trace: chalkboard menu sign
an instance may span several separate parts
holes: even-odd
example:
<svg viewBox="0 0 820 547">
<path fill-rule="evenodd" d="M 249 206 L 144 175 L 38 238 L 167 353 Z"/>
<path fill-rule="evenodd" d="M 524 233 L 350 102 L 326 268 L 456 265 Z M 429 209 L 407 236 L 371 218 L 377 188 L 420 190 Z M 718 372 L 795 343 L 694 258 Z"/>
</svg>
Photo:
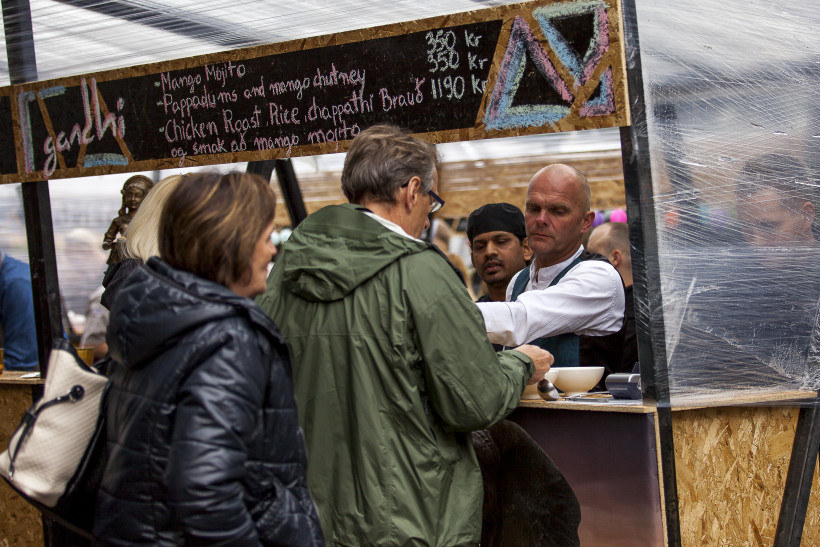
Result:
<svg viewBox="0 0 820 547">
<path fill-rule="evenodd" d="M 434 142 L 627 124 L 619 14 L 615 0 L 578 2 L 535 2 L 289 43 L 266 46 L 0 89 L 0 178 L 4 182 L 276 158 L 339 151 L 363 129 L 375 123 L 392 122 Z"/>
</svg>

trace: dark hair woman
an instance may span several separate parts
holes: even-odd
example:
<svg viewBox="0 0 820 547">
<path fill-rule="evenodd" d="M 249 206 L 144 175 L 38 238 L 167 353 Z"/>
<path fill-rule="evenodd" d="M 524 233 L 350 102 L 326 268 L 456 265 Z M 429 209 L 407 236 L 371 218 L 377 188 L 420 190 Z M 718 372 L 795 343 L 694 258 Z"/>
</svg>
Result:
<svg viewBox="0 0 820 547">
<path fill-rule="evenodd" d="M 318 517 L 306 485 L 304 440 L 298 425 L 287 350 L 277 328 L 250 299 L 265 290 L 267 267 L 276 251 L 271 239 L 275 199 L 266 181 L 250 174 L 186 174 L 167 199 L 159 224 L 159 257 L 154 257 L 127 277 L 114 300 L 108 332 L 112 369 L 107 415 L 108 459 L 96 507 L 95 540 L 99 545 L 323 545 Z"/>
</svg>

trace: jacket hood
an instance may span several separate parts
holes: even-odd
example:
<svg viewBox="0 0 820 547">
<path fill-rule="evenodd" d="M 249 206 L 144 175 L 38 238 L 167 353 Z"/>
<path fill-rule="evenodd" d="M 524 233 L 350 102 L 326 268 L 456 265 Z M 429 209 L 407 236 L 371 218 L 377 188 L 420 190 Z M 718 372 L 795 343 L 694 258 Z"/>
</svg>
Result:
<svg viewBox="0 0 820 547">
<path fill-rule="evenodd" d="M 111 356 L 118 362 L 129 368 L 139 368 L 148 363 L 174 343 L 177 338 L 206 323 L 235 316 L 243 316 L 267 332 L 273 338 L 282 341 L 281 336 L 272 321 L 251 300 L 241 297 L 223 285 L 196 276 L 188 272 L 172 268 L 156 257 L 152 257 L 147 264 L 136 268 L 124 281 L 115 298 L 111 311 L 107 337 Z"/>
<path fill-rule="evenodd" d="M 285 244 L 283 254 L 276 262 L 274 268 L 283 268 L 282 277 L 284 286 L 293 293 L 310 301 L 328 302 L 342 299 L 357 287 L 400 258 L 434 248 L 430 244 L 405 237 L 386 228 L 376 220 L 363 213 L 360 206 L 352 204 L 327 206 L 312 214 L 297 227 Z"/>
</svg>

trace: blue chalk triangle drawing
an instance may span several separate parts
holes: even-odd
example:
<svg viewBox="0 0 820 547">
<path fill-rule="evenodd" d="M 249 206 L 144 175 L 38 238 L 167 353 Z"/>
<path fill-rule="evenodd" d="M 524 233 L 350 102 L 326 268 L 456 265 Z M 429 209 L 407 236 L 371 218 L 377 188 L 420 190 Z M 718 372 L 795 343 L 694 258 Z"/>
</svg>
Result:
<svg viewBox="0 0 820 547">
<path fill-rule="evenodd" d="M 538 22 L 552 49 L 576 79 L 575 89 L 582 86 L 587 82 L 609 46 L 609 24 L 606 4 L 600 0 L 589 0 L 556 4 L 535 9 L 532 14 Z M 573 18 L 583 25 L 582 19 L 591 16 L 592 20 L 591 37 L 582 58 L 580 54 L 561 33 L 558 28 L 558 20 L 564 21 Z"/>
<path fill-rule="evenodd" d="M 613 77 L 611 67 L 608 67 L 601 76 L 596 92 L 593 95 L 579 110 L 579 116 L 584 117 L 588 117 L 609 114 L 615 112 L 613 85 L 612 81 Z"/>
<path fill-rule="evenodd" d="M 514 20 L 506 50 L 485 115 L 484 124 L 487 129 L 503 129 L 515 127 L 540 126 L 552 124 L 566 117 L 570 112 L 570 108 L 567 104 L 571 104 L 574 98 L 569 88 L 560 76 L 543 48 L 533 34 L 529 26 L 519 15 Z M 525 72 L 528 57 L 533 64 L 546 85 L 550 86 L 566 104 L 522 104 L 512 105 Z"/>
</svg>

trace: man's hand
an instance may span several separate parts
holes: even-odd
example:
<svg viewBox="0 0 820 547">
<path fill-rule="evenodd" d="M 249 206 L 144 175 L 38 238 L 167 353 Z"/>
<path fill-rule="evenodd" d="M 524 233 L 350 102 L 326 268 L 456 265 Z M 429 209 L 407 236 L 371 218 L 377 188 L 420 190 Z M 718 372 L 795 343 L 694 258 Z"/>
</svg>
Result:
<svg viewBox="0 0 820 547">
<path fill-rule="evenodd" d="M 544 374 L 549 370 L 554 361 L 553 355 L 549 352 L 533 345 L 522 345 L 513 349 L 523 353 L 533 360 L 535 367 L 535 371 L 532 376 L 528 379 L 527 384 L 530 385 L 535 384 L 539 381 L 544 378 Z"/>
</svg>

